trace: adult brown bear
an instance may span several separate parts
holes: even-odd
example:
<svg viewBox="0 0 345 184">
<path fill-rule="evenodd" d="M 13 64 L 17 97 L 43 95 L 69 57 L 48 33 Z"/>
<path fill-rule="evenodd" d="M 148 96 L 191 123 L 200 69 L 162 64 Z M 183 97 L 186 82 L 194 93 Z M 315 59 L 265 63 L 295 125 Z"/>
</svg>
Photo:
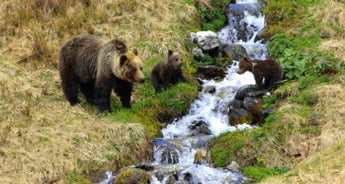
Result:
<svg viewBox="0 0 345 184">
<path fill-rule="evenodd" d="M 249 71 L 253 73 L 256 83 L 257 89 L 261 90 L 262 89 L 264 88 L 269 89 L 273 87 L 276 82 L 280 81 L 283 77 L 283 71 L 281 66 L 275 61 L 271 59 L 263 60 L 251 60 L 249 59 L 245 56 L 243 56 L 239 63 L 239 67 L 238 68 L 237 73 L 241 74 L 247 71 Z"/>
<path fill-rule="evenodd" d="M 134 83 L 143 83 L 145 80 L 142 70 L 142 61 L 138 54 L 137 50 L 128 51 L 126 44 L 121 40 L 115 39 L 105 42 L 96 36 L 88 34 L 81 34 L 70 39 L 61 48 L 59 56 L 59 71 L 61 79 L 63 91 L 67 99 L 70 103 L 72 105 L 79 103 L 78 96 L 78 87 L 80 87 L 80 91 L 84 94 L 88 102 L 98 106 L 101 112 L 107 111 L 111 111 L 110 104 L 111 91 L 113 90 L 120 98 L 123 107 L 130 108 L 130 101 Z"/>
<path fill-rule="evenodd" d="M 169 49 L 167 58 L 159 62 L 152 68 L 151 73 L 151 81 L 155 89 L 156 94 L 161 92 L 161 86 L 165 89 L 169 88 L 172 84 L 175 84 L 180 81 L 186 81 L 183 75 L 182 68 L 182 55 L 178 52 L 174 52 L 170 50 Z"/>
</svg>

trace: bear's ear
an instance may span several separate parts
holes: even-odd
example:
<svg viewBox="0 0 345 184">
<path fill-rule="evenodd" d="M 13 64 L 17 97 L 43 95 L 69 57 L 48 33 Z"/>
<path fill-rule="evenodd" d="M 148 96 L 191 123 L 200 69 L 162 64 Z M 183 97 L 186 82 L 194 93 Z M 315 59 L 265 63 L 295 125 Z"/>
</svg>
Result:
<svg viewBox="0 0 345 184">
<path fill-rule="evenodd" d="M 133 49 L 133 51 L 132 52 L 136 55 L 138 56 L 138 52 L 137 49 Z"/>
<path fill-rule="evenodd" d="M 173 53 L 173 51 L 172 50 L 168 50 L 168 57 L 170 57 Z"/>
<path fill-rule="evenodd" d="M 125 55 L 121 55 L 120 58 L 120 67 L 122 67 L 125 63 L 127 60 L 127 56 Z"/>
</svg>

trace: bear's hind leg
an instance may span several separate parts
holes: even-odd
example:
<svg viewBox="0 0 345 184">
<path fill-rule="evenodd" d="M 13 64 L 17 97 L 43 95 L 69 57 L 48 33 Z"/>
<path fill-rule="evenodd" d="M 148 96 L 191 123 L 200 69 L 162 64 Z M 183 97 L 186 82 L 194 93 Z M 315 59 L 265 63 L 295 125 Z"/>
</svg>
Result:
<svg viewBox="0 0 345 184">
<path fill-rule="evenodd" d="M 151 77 L 151 81 L 153 86 L 155 90 L 156 95 L 157 94 L 161 92 L 161 81 L 159 80 L 159 76 L 156 72 L 152 72 Z"/>
<path fill-rule="evenodd" d="M 110 103 L 110 96 L 112 88 L 113 87 L 109 84 L 104 84 L 106 80 L 100 80 L 103 82 L 98 82 L 96 85 L 95 91 L 96 100 L 95 98 L 94 102 L 99 108 L 100 112 L 107 112 L 105 111 L 111 112 Z"/>
<path fill-rule="evenodd" d="M 93 105 L 94 103 L 95 105 L 95 87 L 94 83 L 90 83 L 92 82 L 88 83 L 81 83 L 80 86 L 81 91 L 85 96 L 87 100 L 87 102 Z"/>
</svg>

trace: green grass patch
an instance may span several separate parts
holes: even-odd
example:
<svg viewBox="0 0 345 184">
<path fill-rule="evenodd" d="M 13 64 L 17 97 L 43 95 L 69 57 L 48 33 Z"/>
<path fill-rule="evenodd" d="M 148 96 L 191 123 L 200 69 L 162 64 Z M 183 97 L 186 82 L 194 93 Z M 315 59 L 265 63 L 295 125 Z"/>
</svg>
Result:
<svg viewBox="0 0 345 184">
<path fill-rule="evenodd" d="M 287 167 L 279 167 L 267 168 L 259 166 L 247 166 L 249 167 L 244 167 L 241 169 L 243 173 L 243 174 L 252 179 L 257 180 L 259 181 L 271 176 L 274 176 L 283 174 L 289 171 L 291 169 Z"/>
<path fill-rule="evenodd" d="M 63 179 L 64 183 L 69 184 L 77 184 L 75 183 L 82 184 L 91 184 L 93 183 L 89 180 L 88 180 L 86 175 L 84 174 L 79 173 L 75 171 L 73 172 L 71 172 L 64 176 Z"/>
</svg>

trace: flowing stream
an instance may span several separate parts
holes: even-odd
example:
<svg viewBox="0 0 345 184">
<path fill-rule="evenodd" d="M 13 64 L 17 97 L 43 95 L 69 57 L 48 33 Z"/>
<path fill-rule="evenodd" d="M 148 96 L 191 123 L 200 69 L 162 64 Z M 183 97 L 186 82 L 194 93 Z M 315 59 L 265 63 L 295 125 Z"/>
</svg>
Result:
<svg viewBox="0 0 345 184">
<path fill-rule="evenodd" d="M 192 104 L 188 114 L 174 121 L 162 130 L 163 138 L 154 139 L 154 162 L 150 164 L 155 170 L 149 171 L 152 175 L 151 184 L 179 183 L 208 184 L 243 183 L 247 178 L 238 171 L 230 171 L 226 169 L 212 167 L 210 163 L 210 152 L 207 147 L 208 141 L 214 137 L 226 132 L 247 128 L 253 128 L 249 125 L 230 126 L 228 118 L 228 106 L 238 90 L 242 85 L 255 84 L 254 76 L 248 72 L 241 75 L 236 73 L 237 67 L 237 60 L 234 64 L 228 67 L 228 73 L 222 81 L 206 80 L 201 79 L 203 84 L 197 98 Z M 249 57 L 257 59 L 264 59 L 267 54 L 267 50 L 264 44 L 256 40 L 257 36 L 265 26 L 264 16 L 260 13 L 263 5 L 255 0 L 238 0 L 236 4 L 229 4 L 230 11 L 228 16 L 229 24 L 218 32 L 219 39 L 227 44 L 240 44 L 245 48 Z M 107 173 L 108 179 L 101 182 L 103 184 L 110 183 L 114 177 L 111 173 Z"/>
</svg>

